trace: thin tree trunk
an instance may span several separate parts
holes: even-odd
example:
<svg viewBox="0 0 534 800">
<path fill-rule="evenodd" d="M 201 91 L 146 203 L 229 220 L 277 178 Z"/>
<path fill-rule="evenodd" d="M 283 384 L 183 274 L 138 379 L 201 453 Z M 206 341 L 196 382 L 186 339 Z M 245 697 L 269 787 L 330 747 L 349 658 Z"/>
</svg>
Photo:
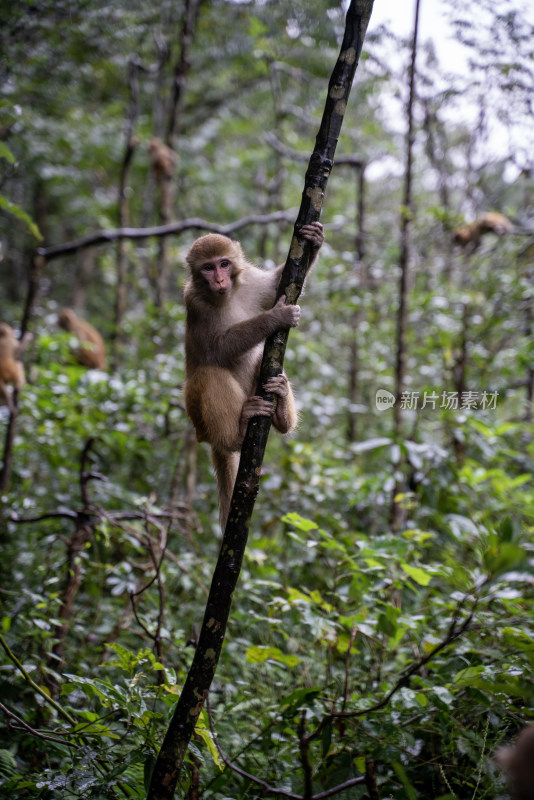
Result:
<svg viewBox="0 0 534 800">
<path fill-rule="evenodd" d="M 412 193 L 412 180 L 413 154 L 415 135 L 413 113 L 415 94 L 416 63 L 420 0 L 416 0 L 415 15 L 410 71 L 409 95 L 407 109 L 408 129 L 406 143 L 406 161 L 403 203 L 400 224 L 400 249 L 399 266 L 400 270 L 399 291 L 399 303 L 397 315 L 397 345 L 395 365 L 395 388 L 396 402 L 394 406 L 394 438 L 399 443 L 402 433 L 402 396 L 405 386 L 406 344 L 406 333 L 408 314 L 408 281 L 410 250 L 410 241 L 409 237 L 411 221 L 413 216 Z M 398 530 L 402 522 L 403 514 L 402 505 L 398 501 L 397 496 L 402 489 L 401 483 L 396 477 L 391 508 L 391 525 L 393 530 Z M 394 468 L 397 475 L 401 464 L 395 464 Z"/>
<path fill-rule="evenodd" d="M 19 394 L 18 390 L 14 389 L 12 395 L 13 408 L 10 412 L 4 443 L 2 459 L 2 467 L 0 471 L 0 491 L 4 492 L 8 491 L 10 482 L 12 467 L 14 439 L 16 430 L 16 422 L 18 414 L 18 400 Z"/>
<path fill-rule="evenodd" d="M 459 404 L 461 405 L 463 394 L 466 390 L 467 381 L 466 377 L 468 358 L 469 318 L 470 311 L 468 303 L 464 303 L 462 307 L 462 325 L 457 357 L 454 366 L 454 382 Z M 453 442 L 456 458 L 460 462 L 462 461 L 465 453 L 465 442 L 455 436 Z"/>
<path fill-rule="evenodd" d="M 79 513 L 74 532 L 67 544 L 66 575 L 63 589 L 61 594 L 60 607 L 58 613 L 59 620 L 54 629 L 54 635 L 56 642 L 52 649 L 52 654 L 48 660 L 48 667 L 56 672 L 64 666 L 64 657 L 67 635 L 71 625 L 75 601 L 82 582 L 82 572 L 80 558 L 81 554 L 92 535 L 93 529 L 88 516 Z M 55 680 L 50 675 L 47 684 L 52 697 L 57 697 L 58 687 Z"/>
<path fill-rule="evenodd" d="M 174 71 L 173 91 L 166 138 L 167 144 L 174 149 L 176 149 L 179 136 L 181 132 L 184 100 L 188 74 L 190 67 L 190 52 L 193 44 L 198 14 L 202 0 L 186 0 L 184 11 L 181 38 L 180 56 Z"/>
<path fill-rule="evenodd" d="M 230 611 L 232 595 L 237 584 L 246 545 L 250 521 L 259 484 L 259 475 L 271 422 L 269 418 L 255 418 L 250 421 L 242 449 L 240 463 L 227 524 L 214 573 L 199 639 L 193 661 L 159 753 L 146 800 L 172 800 L 183 761 L 199 715 L 209 691 L 221 652 Z M 347 15 L 343 45 L 329 84 L 328 95 L 321 125 L 307 171 L 300 210 L 296 221 L 290 250 L 278 289 L 277 298 L 286 293 L 288 303 L 295 303 L 300 293 L 309 264 L 311 245 L 298 234 L 301 226 L 318 220 L 322 209 L 324 193 L 330 172 L 348 98 L 372 9 L 373 0 L 352 0 Z M 264 385 L 267 377 L 281 372 L 287 337 L 286 331 L 274 335 L 266 342 L 258 386 Z"/>
<path fill-rule="evenodd" d="M 127 192 L 129 174 L 135 150 L 138 142 L 134 135 L 135 128 L 138 116 L 138 85 L 137 64 L 132 59 L 128 66 L 128 81 L 130 92 L 130 100 L 128 114 L 125 126 L 125 147 L 119 182 L 118 195 L 118 224 L 121 229 L 129 224 L 129 210 Z M 118 354 L 122 338 L 122 325 L 127 303 L 127 256 L 125 240 L 119 239 L 117 243 L 117 282 L 116 289 L 112 360 L 115 367 L 117 366 Z"/>
<path fill-rule="evenodd" d="M 8 491 L 11 476 L 14 444 L 18 414 L 19 392 L 15 389 L 12 395 L 14 409 L 10 414 L 5 436 L 0 473 L 0 491 L 4 492 Z M 28 272 L 28 287 L 21 325 L 21 340 L 28 329 L 29 323 L 34 303 L 39 291 L 40 276 L 45 260 L 41 255 L 34 255 L 31 260 Z"/>
<path fill-rule="evenodd" d="M 90 512 L 90 502 L 87 485 L 91 476 L 88 467 L 88 460 L 90 451 L 94 440 L 90 438 L 86 443 L 81 454 L 80 465 L 79 483 L 82 502 L 82 509 L 76 513 L 75 522 L 75 529 L 67 544 L 66 573 L 62 591 L 58 616 L 59 620 L 54 629 L 54 635 L 57 640 L 52 649 L 52 654 L 48 660 L 48 666 L 54 670 L 60 669 L 64 663 L 64 654 L 67 635 L 71 625 L 74 609 L 74 604 L 82 582 L 82 572 L 80 558 L 82 552 L 93 533 L 94 524 Z M 52 697 L 57 695 L 58 687 L 53 677 L 49 676 L 48 684 Z"/>
<path fill-rule="evenodd" d="M 362 318 L 362 308 L 361 303 L 367 287 L 366 270 L 364 265 L 365 249 L 364 226 L 365 200 L 364 196 L 365 184 L 365 168 L 362 164 L 356 166 L 358 179 L 357 202 L 356 265 L 356 271 L 359 279 L 358 292 L 360 304 L 353 314 L 351 322 L 351 334 L 349 364 L 349 390 L 348 439 L 349 443 L 355 442 L 357 437 L 357 415 L 354 408 L 360 398 L 359 385 L 360 355 L 358 336 Z"/>
<path fill-rule="evenodd" d="M 197 19 L 201 0 L 186 0 L 183 15 L 183 20 L 180 41 L 180 55 L 174 71 L 173 87 L 166 139 L 166 145 L 176 151 L 182 124 L 182 119 L 185 93 L 190 65 L 190 53 L 193 43 Z M 155 294 L 155 302 L 157 306 L 161 307 L 167 299 L 170 276 L 167 247 L 167 240 L 164 236 L 158 243 L 157 268 Z M 174 188 L 169 180 L 165 187 L 161 185 L 160 208 L 160 221 L 162 225 L 168 224 L 172 219 L 174 212 Z"/>
<path fill-rule="evenodd" d="M 534 269 L 531 263 L 526 270 L 526 280 L 529 291 L 526 298 L 525 319 L 525 335 L 529 343 L 531 339 L 533 328 L 533 300 L 532 293 L 534 290 Z M 534 400 L 534 369 L 530 362 L 527 368 L 526 383 L 526 399 L 525 420 L 531 423 L 533 416 L 532 408 Z"/>
</svg>

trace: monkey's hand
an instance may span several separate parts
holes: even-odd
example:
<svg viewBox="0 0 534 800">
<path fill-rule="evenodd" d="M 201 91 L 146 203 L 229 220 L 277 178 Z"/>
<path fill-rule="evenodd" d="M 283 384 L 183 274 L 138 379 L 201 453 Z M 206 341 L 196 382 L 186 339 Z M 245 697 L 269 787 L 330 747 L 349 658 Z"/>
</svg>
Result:
<svg viewBox="0 0 534 800">
<path fill-rule="evenodd" d="M 284 372 L 279 375 L 271 378 L 265 383 L 263 387 L 267 392 L 271 392 L 277 395 L 278 400 L 275 413 L 274 413 L 272 422 L 276 429 L 283 434 L 287 433 L 294 427 L 296 423 L 291 421 L 291 415 L 288 408 L 289 398 L 291 389 L 289 381 Z"/>
<path fill-rule="evenodd" d="M 300 320 L 301 310 L 299 305 L 285 305 L 286 296 L 284 294 L 278 301 L 271 311 L 275 316 L 281 328 L 289 328 L 298 326 Z"/>
<path fill-rule="evenodd" d="M 265 391 L 275 394 L 280 398 L 287 398 L 289 391 L 289 382 L 285 374 L 281 373 L 280 375 L 270 378 L 263 386 Z"/>
<path fill-rule="evenodd" d="M 239 425 L 239 434 L 240 440 L 239 445 L 239 449 L 245 437 L 249 420 L 257 416 L 271 417 L 274 412 L 274 404 L 258 396 L 252 396 L 245 401 L 242 408 Z"/>
<path fill-rule="evenodd" d="M 317 221 L 307 225 L 303 225 L 298 232 L 311 243 L 313 256 L 316 256 L 323 244 L 325 237 L 323 224 Z"/>
</svg>

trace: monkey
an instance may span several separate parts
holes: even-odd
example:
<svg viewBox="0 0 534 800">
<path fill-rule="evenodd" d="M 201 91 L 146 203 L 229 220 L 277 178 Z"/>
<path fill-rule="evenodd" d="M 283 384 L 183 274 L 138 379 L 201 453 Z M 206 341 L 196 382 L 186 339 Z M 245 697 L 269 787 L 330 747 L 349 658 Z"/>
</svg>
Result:
<svg viewBox="0 0 534 800">
<path fill-rule="evenodd" d="M 26 333 L 20 341 L 16 339 L 12 328 L 6 323 L 0 323 L 0 396 L 8 407 L 10 412 L 14 413 L 15 407 L 12 396 L 8 388 L 8 384 L 12 384 L 17 391 L 21 390 L 25 382 L 25 374 L 24 367 L 21 361 L 19 360 L 26 347 L 28 342 L 33 338 L 31 334 Z"/>
<path fill-rule="evenodd" d="M 453 242 L 464 248 L 471 244 L 471 250 L 474 251 L 480 243 L 481 236 L 487 233 L 492 232 L 498 235 L 504 235 L 513 231 L 513 226 L 510 220 L 505 216 L 498 212 L 486 212 L 480 218 L 469 224 L 456 228 L 453 232 Z"/>
<path fill-rule="evenodd" d="M 163 143 L 161 139 L 155 137 L 150 140 L 148 147 L 149 147 L 151 158 L 151 166 L 161 193 L 162 210 L 164 215 L 165 220 L 170 219 L 173 199 L 173 187 L 172 182 L 177 160 L 177 155 L 170 147 Z"/>
<path fill-rule="evenodd" d="M 495 761 L 507 776 L 510 790 L 513 800 L 534 800 L 534 725 L 528 725 L 521 730 L 516 740 L 515 744 L 499 748 L 494 755 Z"/>
<path fill-rule="evenodd" d="M 57 322 L 59 326 L 73 335 L 78 341 L 80 345 L 72 351 L 78 363 L 89 368 L 102 370 L 106 370 L 106 357 L 104 340 L 100 334 L 92 325 L 78 317 L 72 309 L 64 308 L 58 314 Z"/>
<path fill-rule="evenodd" d="M 172 178 L 176 164 L 176 156 L 175 152 L 158 138 L 154 137 L 150 141 L 148 146 L 151 154 L 151 164 L 158 184 L 164 180 Z"/>
<path fill-rule="evenodd" d="M 186 311 L 184 395 L 186 410 L 195 428 L 198 442 L 209 442 L 217 480 L 220 525 L 224 532 L 238 467 L 241 448 L 249 420 L 256 416 L 271 416 L 274 427 L 283 435 L 296 428 L 297 414 L 292 389 L 285 373 L 268 380 L 263 387 L 265 391 L 277 395 L 276 411 L 273 404 L 254 394 L 261 364 L 263 345 L 266 338 L 277 331 L 298 326 L 301 307 L 285 303 L 285 294 L 273 305 L 284 264 L 272 271 L 263 270 L 248 262 L 239 242 L 218 234 L 209 234 L 196 239 L 185 256 L 189 275 L 184 291 Z M 301 227 L 300 232 L 312 245 L 310 267 L 315 264 L 324 239 L 323 224 L 315 222 Z"/>
</svg>

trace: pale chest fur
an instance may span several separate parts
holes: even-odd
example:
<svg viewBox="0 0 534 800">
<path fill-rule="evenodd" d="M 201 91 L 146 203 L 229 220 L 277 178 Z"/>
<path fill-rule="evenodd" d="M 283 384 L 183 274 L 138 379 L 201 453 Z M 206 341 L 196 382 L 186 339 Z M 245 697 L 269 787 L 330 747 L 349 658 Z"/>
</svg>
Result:
<svg viewBox="0 0 534 800">
<path fill-rule="evenodd" d="M 232 372 L 248 396 L 254 393 L 256 381 L 259 373 L 259 368 L 263 352 L 264 344 L 262 343 L 252 347 L 245 353 L 237 358 Z M 224 327 L 229 328 L 239 323 L 244 322 L 259 314 L 264 310 L 258 302 L 248 292 L 237 293 L 231 308 L 224 311 Z"/>
</svg>

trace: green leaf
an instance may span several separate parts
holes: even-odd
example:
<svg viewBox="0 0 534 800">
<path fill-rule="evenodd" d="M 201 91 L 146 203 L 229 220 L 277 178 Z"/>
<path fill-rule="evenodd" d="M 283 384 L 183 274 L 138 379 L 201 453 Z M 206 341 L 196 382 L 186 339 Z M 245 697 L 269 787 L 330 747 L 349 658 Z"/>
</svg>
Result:
<svg viewBox="0 0 534 800">
<path fill-rule="evenodd" d="M 524 549 L 516 544 L 508 542 L 503 542 L 488 547 L 484 554 L 484 564 L 488 572 L 494 577 L 496 577 L 520 565 L 526 558 L 526 553 Z"/>
<path fill-rule="evenodd" d="M 25 223 L 35 238 L 41 241 L 43 238 L 36 224 L 24 210 L 14 203 L 13 203 L 0 194 L 0 208 L 6 211 Z"/>
<path fill-rule="evenodd" d="M 225 766 L 217 749 L 210 728 L 206 710 L 202 710 L 195 726 L 195 731 L 202 739 L 208 749 L 213 761 L 219 768 L 222 772 L 224 770 Z"/>
<path fill-rule="evenodd" d="M 389 637 L 395 636 L 397 629 L 397 620 L 401 612 L 400 608 L 388 604 L 378 618 L 378 629 L 385 635 Z"/>
<path fill-rule="evenodd" d="M 6 159 L 9 163 L 14 164 L 16 160 L 12 152 L 9 148 L 4 142 L 0 141 L 0 158 Z"/>
<path fill-rule="evenodd" d="M 17 767 L 16 761 L 14 755 L 8 750 L 4 749 L 0 749 L 0 776 L 8 777 L 16 773 Z"/>
<path fill-rule="evenodd" d="M 322 687 L 316 686 L 297 690 L 283 698 L 280 702 L 280 709 L 285 712 L 286 711 L 293 713 L 304 706 L 311 705 L 311 701 L 321 695 L 322 691 Z"/>
<path fill-rule="evenodd" d="M 294 512 L 290 512 L 282 517 L 282 521 L 287 523 L 298 529 L 306 532 L 317 529 L 317 524 L 311 520 L 302 517 L 298 514 Z"/>
<path fill-rule="evenodd" d="M 432 578 L 432 575 L 422 569 L 408 564 L 403 562 L 399 565 L 403 571 L 418 584 L 422 586 L 427 586 L 430 582 Z"/>
<path fill-rule="evenodd" d="M 248 663 L 262 663 L 266 661 L 271 660 L 293 667 L 300 663 L 300 659 L 295 655 L 286 655 L 278 647 L 256 646 L 252 646 L 247 649 L 246 654 L 246 659 Z"/>
</svg>

